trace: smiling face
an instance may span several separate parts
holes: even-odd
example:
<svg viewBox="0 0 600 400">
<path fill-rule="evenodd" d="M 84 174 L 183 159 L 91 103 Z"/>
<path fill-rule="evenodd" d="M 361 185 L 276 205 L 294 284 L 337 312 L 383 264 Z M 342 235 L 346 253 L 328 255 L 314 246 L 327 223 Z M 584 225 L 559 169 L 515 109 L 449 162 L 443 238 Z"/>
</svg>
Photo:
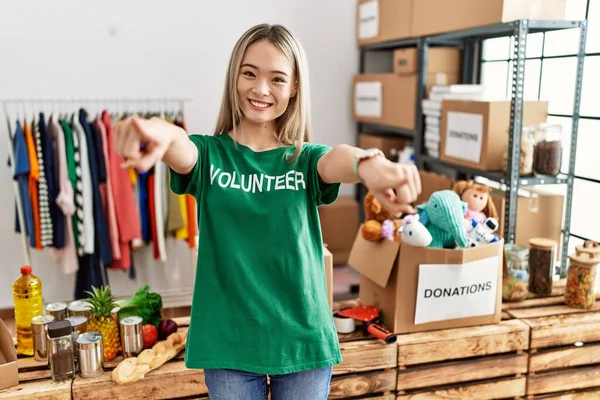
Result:
<svg viewBox="0 0 600 400">
<path fill-rule="evenodd" d="M 264 39 L 254 43 L 247 48 L 242 61 L 237 81 L 237 93 L 240 107 L 246 123 L 261 124 L 273 122 L 284 113 L 296 89 L 294 69 L 286 55 L 268 40 Z"/>
<path fill-rule="evenodd" d="M 472 210 L 481 211 L 485 208 L 488 202 L 488 194 L 474 189 L 467 189 L 462 196 L 462 200 L 468 204 L 468 208 Z"/>
</svg>

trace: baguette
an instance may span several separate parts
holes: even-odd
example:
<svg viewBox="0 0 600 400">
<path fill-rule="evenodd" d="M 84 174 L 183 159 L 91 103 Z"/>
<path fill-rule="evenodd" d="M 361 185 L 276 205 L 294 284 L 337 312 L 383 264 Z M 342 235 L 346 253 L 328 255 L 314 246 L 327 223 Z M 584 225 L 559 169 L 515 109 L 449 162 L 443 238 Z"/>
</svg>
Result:
<svg viewBox="0 0 600 400">
<path fill-rule="evenodd" d="M 129 357 L 120 362 L 112 372 L 112 380 L 118 384 L 127 384 L 135 382 L 144 378 L 146 374 L 156 369 L 168 361 L 172 359 L 185 347 L 187 339 L 187 332 L 183 333 L 176 332 L 172 334 L 165 340 L 157 342 L 151 349 L 145 349 L 136 357 Z"/>
</svg>

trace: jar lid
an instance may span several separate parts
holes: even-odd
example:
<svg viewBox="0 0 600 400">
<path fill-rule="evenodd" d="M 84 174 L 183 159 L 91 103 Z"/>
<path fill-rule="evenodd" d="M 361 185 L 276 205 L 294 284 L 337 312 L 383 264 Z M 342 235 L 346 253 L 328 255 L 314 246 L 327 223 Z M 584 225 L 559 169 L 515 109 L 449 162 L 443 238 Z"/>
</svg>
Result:
<svg viewBox="0 0 600 400">
<path fill-rule="evenodd" d="M 74 330 L 87 322 L 87 317 L 83 316 L 73 316 L 65 318 L 71 323 L 71 324 Z"/>
<path fill-rule="evenodd" d="M 72 302 L 71 302 L 68 307 L 69 310 L 72 311 L 78 312 L 87 311 L 91 309 L 91 305 L 86 301 L 82 300 L 76 300 Z"/>
<path fill-rule="evenodd" d="M 70 336 L 72 331 L 71 323 L 65 319 L 60 321 L 55 321 L 48 324 L 48 336 L 51 338 L 56 338 L 64 336 Z"/>
<path fill-rule="evenodd" d="M 87 332 L 78 336 L 76 341 L 78 349 L 93 349 L 102 344 L 102 337 L 101 333 L 97 332 Z"/>
<path fill-rule="evenodd" d="M 138 316 L 129 316 L 131 317 L 127 317 L 120 320 L 121 325 L 129 326 L 132 325 L 138 325 L 142 323 L 142 318 Z"/>
<path fill-rule="evenodd" d="M 51 315 L 47 314 L 42 314 L 44 315 L 39 315 L 32 318 L 31 323 L 33 325 L 44 325 L 54 321 L 55 317 Z"/>
<path fill-rule="evenodd" d="M 590 240 L 586 240 L 583 245 L 579 246 L 576 246 L 576 250 L 581 252 L 592 253 L 590 254 L 600 255 L 600 243 Z"/>
<path fill-rule="evenodd" d="M 541 249 L 551 249 L 556 247 L 557 246 L 557 242 L 556 241 L 551 239 L 538 237 L 534 237 L 529 240 L 529 242 L 530 246 L 535 247 Z"/>
<path fill-rule="evenodd" d="M 55 302 L 53 303 L 49 303 L 46 307 L 46 311 L 53 312 L 64 310 L 67 308 L 67 304 L 63 302 Z"/>
<path fill-rule="evenodd" d="M 576 252 L 576 254 L 572 254 L 568 256 L 570 260 L 579 264 L 591 266 L 595 265 L 600 264 L 600 259 L 595 257 L 593 254 L 586 252 Z"/>
</svg>

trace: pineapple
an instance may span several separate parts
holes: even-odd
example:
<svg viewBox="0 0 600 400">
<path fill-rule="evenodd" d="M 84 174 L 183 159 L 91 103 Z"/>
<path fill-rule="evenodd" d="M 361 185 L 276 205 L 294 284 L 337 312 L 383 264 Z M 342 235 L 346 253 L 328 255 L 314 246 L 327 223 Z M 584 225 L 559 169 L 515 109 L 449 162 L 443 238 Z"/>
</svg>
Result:
<svg viewBox="0 0 600 400">
<path fill-rule="evenodd" d="M 111 313 L 115 305 L 115 298 L 111 293 L 109 287 L 102 286 L 100 289 L 92 286 L 92 292 L 86 292 L 91 296 L 85 300 L 91 305 L 90 316 L 87 327 L 87 331 L 93 331 L 100 332 L 103 337 L 103 352 L 105 361 L 110 361 L 117 357 L 120 346 L 120 339 L 119 330 L 116 322 Z"/>
</svg>

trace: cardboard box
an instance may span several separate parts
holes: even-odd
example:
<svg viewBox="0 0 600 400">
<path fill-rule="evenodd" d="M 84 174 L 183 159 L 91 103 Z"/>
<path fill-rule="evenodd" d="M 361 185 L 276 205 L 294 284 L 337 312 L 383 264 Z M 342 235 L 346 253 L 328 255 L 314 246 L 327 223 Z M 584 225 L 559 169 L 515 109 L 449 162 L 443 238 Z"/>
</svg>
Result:
<svg viewBox="0 0 600 400">
<path fill-rule="evenodd" d="M 528 241 L 533 237 L 545 237 L 556 241 L 559 245 L 557 249 L 557 260 L 559 260 L 561 251 L 564 202 L 564 196 L 556 193 L 547 192 L 540 188 L 528 188 L 520 190 L 521 194 L 518 197 L 517 204 L 516 243 L 525 246 L 529 246 Z M 505 210 L 505 192 L 494 189 L 492 192 L 492 198 L 499 216 L 499 228 L 497 232 L 501 235 L 503 235 L 506 217 Z"/>
<path fill-rule="evenodd" d="M 422 191 L 415 204 L 421 204 L 426 202 L 429 198 L 432 193 L 441 190 L 452 190 L 454 183 L 453 181 L 444 175 L 432 172 L 421 170 L 419 170 L 419 174 L 421 182 Z"/>
<path fill-rule="evenodd" d="M 413 0 L 359 0 L 357 4 L 356 21 L 356 38 L 358 46 L 405 38 L 409 37 L 411 31 L 410 26 L 412 15 L 412 6 Z"/>
<path fill-rule="evenodd" d="M 459 30 L 486 25 L 512 21 L 520 19 L 538 19 L 563 20 L 565 16 L 566 4 L 567 0 L 438 0 L 419 0 L 412 3 L 411 36 L 423 36 Z"/>
<path fill-rule="evenodd" d="M 416 99 L 417 77 L 407 75 L 403 76 L 393 73 L 383 74 L 358 74 L 354 75 L 352 108 L 354 120 L 359 122 L 376 123 L 407 129 L 415 129 Z"/>
<path fill-rule="evenodd" d="M 354 235 L 360 224 L 360 214 L 359 205 L 354 196 L 341 196 L 333 203 L 319 207 L 318 210 L 322 231 L 323 241 L 327 247 L 333 254 L 333 265 L 347 264 L 348 257 L 354 241 Z"/>
<path fill-rule="evenodd" d="M 452 250 L 415 247 L 390 241 L 372 242 L 364 240 L 359 232 L 356 237 L 349 261 L 349 265 L 360 272 L 359 297 L 361 304 L 378 306 L 382 311 L 382 321 L 386 328 L 398 334 L 497 323 L 501 321 L 501 310 L 503 241 L 474 248 Z"/>
<path fill-rule="evenodd" d="M 0 390 L 19 385 L 17 357 L 16 350 L 10 332 L 2 319 L 0 317 Z"/>
<path fill-rule="evenodd" d="M 328 301 L 331 309 L 333 309 L 333 255 L 324 244 L 323 249 L 324 261 L 326 280 Z"/>
<path fill-rule="evenodd" d="M 461 50 L 456 48 L 433 47 L 429 49 L 427 58 L 428 62 L 427 69 L 427 73 L 444 73 L 450 75 L 459 75 L 461 71 Z M 394 73 L 401 74 L 418 74 L 418 53 L 417 48 L 400 48 L 393 51 L 394 65 L 393 63 Z"/>
<path fill-rule="evenodd" d="M 443 100 L 442 107 L 440 154 L 440 160 L 474 168 L 485 171 L 500 171 L 502 167 L 502 158 L 508 146 L 508 132 L 510 120 L 510 101 L 460 100 Z M 523 125 L 536 125 L 546 121 L 548 114 L 548 102 L 544 101 L 524 101 Z"/>
</svg>

